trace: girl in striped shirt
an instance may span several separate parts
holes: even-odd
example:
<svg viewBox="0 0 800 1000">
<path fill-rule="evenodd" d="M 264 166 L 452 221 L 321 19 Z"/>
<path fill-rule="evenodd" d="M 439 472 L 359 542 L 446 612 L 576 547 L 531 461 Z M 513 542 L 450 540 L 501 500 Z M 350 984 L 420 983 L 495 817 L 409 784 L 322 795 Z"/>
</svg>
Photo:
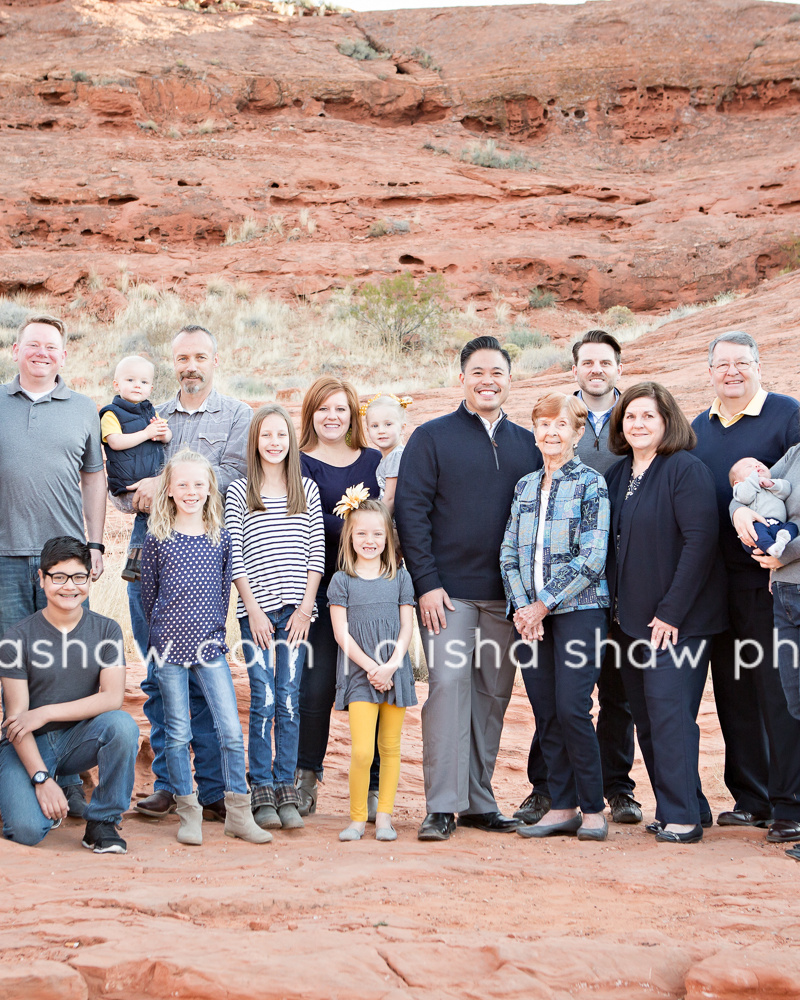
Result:
<svg viewBox="0 0 800 1000">
<path fill-rule="evenodd" d="M 249 762 L 252 808 L 257 824 L 264 828 L 301 828 L 304 824 L 297 808 L 299 802 L 294 782 L 299 736 L 299 686 L 306 653 L 309 626 L 316 614 L 315 597 L 324 569 L 324 533 L 322 509 L 316 484 L 301 475 L 299 451 L 294 427 L 288 413 L 279 404 L 260 407 L 250 425 L 247 453 L 248 476 L 233 482 L 226 493 L 225 517 L 233 548 L 233 581 L 239 593 L 237 610 L 251 691 L 249 726 Z"/>
</svg>

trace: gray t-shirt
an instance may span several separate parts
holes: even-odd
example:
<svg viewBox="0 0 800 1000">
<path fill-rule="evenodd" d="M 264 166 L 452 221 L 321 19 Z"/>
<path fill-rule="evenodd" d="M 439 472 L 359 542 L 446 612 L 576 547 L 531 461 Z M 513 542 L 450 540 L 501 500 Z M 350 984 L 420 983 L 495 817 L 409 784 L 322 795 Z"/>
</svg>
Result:
<svg viewBox="0 0 800 1000">
<path fill-rule="evenodd" d="M 398 444 L 384 459 L 383 457 L 376 470 L 376 477 L 380 490 L 380 494 L 382 499 L 386 485 L 386 480 L 390 478 L 397 478 L 404 445 Z"/>
<path fill-rule="evenodd" d="M 62 632 L 50 623 L 41 610 L 22 620 L 7 631 L 0 642 L 0 678 L 27 679 L 30 709 L 79 700 L 98 693 L 101 669 L 125 666 L 124 645 L 122 631 L 117 621 L 85 609 L 80 622 L 69 632 Z M 52 722 L 36 731 L 35 735 L 71 727 L 75 722 Z"/>
<path fill-rule="evenodd" d="M 0 556 L 38 556 L 45 541 L 56 536 L 69 535 L 85 539 L 80 472 L 92 473 L 104 470 L 97 406 L 88 397 L 70 390 L 59 376 L 55 388 L 34 402 L 20 386 L 18 377 L 0 389 Z"/>
</svg>

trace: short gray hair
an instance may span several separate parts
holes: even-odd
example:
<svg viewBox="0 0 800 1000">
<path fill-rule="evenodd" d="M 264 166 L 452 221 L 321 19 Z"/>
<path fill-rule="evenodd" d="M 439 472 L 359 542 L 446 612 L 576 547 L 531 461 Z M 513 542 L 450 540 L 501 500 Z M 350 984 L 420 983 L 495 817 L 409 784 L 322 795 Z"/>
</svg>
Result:
<svg viewBox="0 0 800 1000">
<path fill-rule="evenodd" d="M 201 333 L 207 336 L 211 342 L 214 354 L 218 353 L 218 345 L 215 336 L 206 328 L 198 324 L 190 324 L 181 328 L 173 338 L 172 346 L 175 342 L 182 334 L 194 334 Z"/>
<path fill-rule="evenodd" d="M 712 365 L 714 349 L 720 343 L 731 343 L 748 347 L 751 351 L 757 365 L 759 362 L 759 353 L 757 344 L 753 337 L 744 331 L 731 331 L 715 338 L 709 345 L 708 362 L 710 368 Z"/>
</svg>

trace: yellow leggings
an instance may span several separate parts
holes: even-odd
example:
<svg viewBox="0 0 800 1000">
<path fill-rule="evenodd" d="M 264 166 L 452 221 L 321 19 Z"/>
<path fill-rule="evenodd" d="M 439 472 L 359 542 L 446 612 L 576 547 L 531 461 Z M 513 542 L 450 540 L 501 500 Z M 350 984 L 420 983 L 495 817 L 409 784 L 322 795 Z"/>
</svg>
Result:
<svg viewBox="0 0 800 1000">
<path fill-rule="evenodd" d="M 348 707 L 351 736 L 351 755 L 349 779 L 351 821 L 364 823 L 367 819 L 367 804 L 370 769 L 374 755 L 376 726 L 380 717 L 377 740 L 380 757 L 380 767 L 378 811 L 392 815 L 399 779 L 401 756 L 401 731 L 406 709 L 389 703 L 351 702 Z"/>
</svg>

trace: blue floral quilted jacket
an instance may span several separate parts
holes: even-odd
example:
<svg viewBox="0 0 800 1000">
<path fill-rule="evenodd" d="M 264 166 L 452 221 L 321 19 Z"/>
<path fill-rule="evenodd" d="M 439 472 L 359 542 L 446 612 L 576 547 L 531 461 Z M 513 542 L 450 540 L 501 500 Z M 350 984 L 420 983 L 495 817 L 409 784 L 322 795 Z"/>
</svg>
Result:
<svg viewBox="0 0 800 1000">
<path fill-rule="evenodd" d="M 602 476 L 575 457 L 553 473 L 543 539 L 543 569 L 544 589 L 537 595 L 534 584 L 534 558 L 540 513 L 541 483 L 545 470 L 539 470 L 524 477 L 517 483 L 500 555 L 501 571 L 510 612 L 540 599 L 552 614 L 606 607 L 610 604 L 605 572 L 610 520 L 610 508 L 606 483 Z"/>
</svg>

